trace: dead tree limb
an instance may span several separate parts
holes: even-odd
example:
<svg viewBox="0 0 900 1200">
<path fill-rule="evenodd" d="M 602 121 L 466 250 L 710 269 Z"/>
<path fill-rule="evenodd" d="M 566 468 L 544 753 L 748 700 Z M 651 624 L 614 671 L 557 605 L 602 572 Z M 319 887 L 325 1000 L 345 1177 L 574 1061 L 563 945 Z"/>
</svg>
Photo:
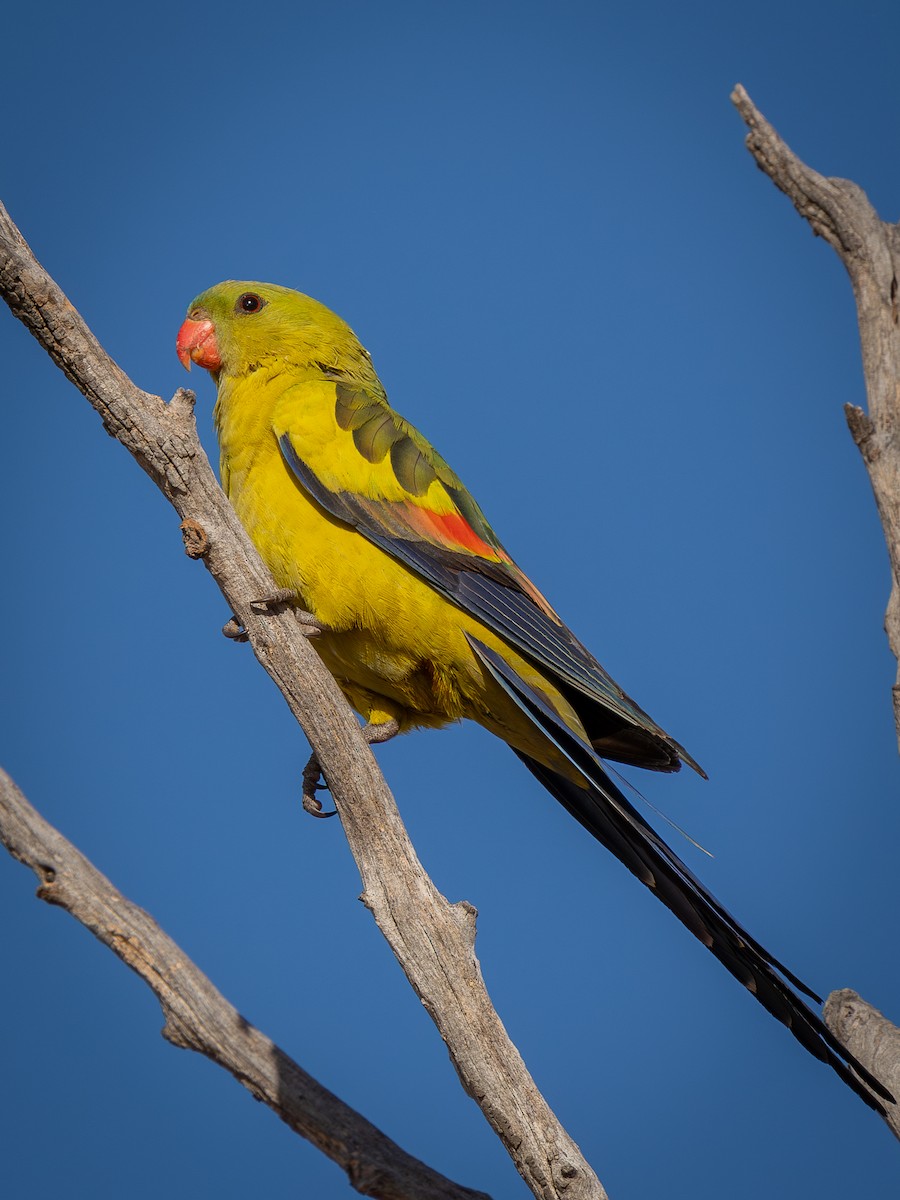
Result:
<svg viewBox="0 0 900 1200">
<path fill-rule="evenodd" d="M 868 471 L 887 545 L 892 574 L 892 589 L 884 624 L 891 648 L 900 663 L 900 282 L 900 226 L 881 221 L 861 187 L 851 181 L 823 177 L 802 162 L 755 107 L 744 88 L 738 84 L 731 98 L 750 130 L 746 144 L 760 167 L 789 198 L 817 236 L 823 237 L 837 252 L 850 276 L 856 303 L 869 412 L 849 403 L 844 406 L 848 424 Z M 894 717 L 900 744 L 900 667 L 893 689 Z"/>
<path fill-rule="evenodd" d="M 803 163 L 756 108 L 744 88 L 738 84 L 730 97 L 750 130 L 746 143 L 757 163 L 809 223 L 813 231 L 835 249 L 848 271 L 855 295 L 869 413 L 850 403 L 844 406 L 849 429 L 865 461 L 885 536 L 892 574 L 892 588 L 884 623 L 890 646 L 900 665 L 900 294 L 900 226 L 881 221 L 861 187 L 850 181 L 822 176 Z M 900 1031 L 857 994 L 844 988 L 829 995 L 823 1014 L 827 1025 L 858 1060 L 900 1097 Z M 892 691 L 895 722 L 900 743 L 900 666 Z M 900 1139 L 900 1105 L 887 1105 L 886 1122 Z"/>
<path fill-rule="evenodd" d="M 438 892 L 419 862 L 384 779 L 348 705 L 288 609 L 254 607 L 254 600 L 275 594 L 276 587 L 218 485 L 196 433 L 192 394 L 180 389 L 170 403 L 138 389 L 105 352 L 61 290 L 39 264 L 4 208 L 0 205 L 0 292 L 12 310 L 99 413 L 106 429 L 127 448 L 188 524 L 186 546 L 191 556 L 201 556 L 248 635 L 254 653 L 277 684 L 312 745 L 325 774 L 364 885 L 363 898 L 443 1038 L 466 1092 L 476 1100 L 532 1192 L 546 1200 L 600 1200 L 607 1195 L 578 1149 L 542 1097 L 491 1004 L 475 953 L 475 910 L 466 902 L 451 904 Z"/>
<path fill-rule="evenodd" d="M 855 1057 L 877 1075 L 896 1096 L 900 1094 L 900 1030 L 850 988 L 833 991 L 826 1000 L 823 1015 L 829 1027 Z M 895 1135 L 900 1139 L 900 1105 L 886 1105 L 886 1120 Z"/>
<path fill-rule="evenodd" d="M 487 1200 L 486 1195 L 453 1183 L 413 1157 L 319 1083 L 270 1040 L 242 1017 L 148 914 L 125 898 L 75 847 L 37 813 L 7 774 L 0 768 L 0 840 L 16 859 L 32 869 L 39 880 L 38 897 L 69 912 L 143 979 L 158 997 L 165 1019 L 163 1036 L 175 1046 L 200 1052 L 230 1072 L 256 1098 L 269 1105 L 283 1121 L 340 1166 L 357 1192 L 384 1200 Z"/>
</svg>

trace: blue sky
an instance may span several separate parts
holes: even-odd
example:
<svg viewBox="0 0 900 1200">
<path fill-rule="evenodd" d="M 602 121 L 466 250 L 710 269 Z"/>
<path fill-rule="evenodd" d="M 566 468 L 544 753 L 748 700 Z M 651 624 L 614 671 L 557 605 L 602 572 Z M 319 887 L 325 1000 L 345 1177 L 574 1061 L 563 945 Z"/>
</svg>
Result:
<svg viewBox="0 0 900 1200">
<path fill-rule="evenodd" d="M 395 406 L 426 433 L 472 489 L 511 552 L 616 678 L 704 764 L 711 779 L 639 777 L 646 796 L 715 853 L 714 861 L 676 847 L 760 940 L 820 992 L 848 985 L 900 1019 L 895 927 L 899 768 L 889 702 L 894 667 L 881 627 L 890 584 L 886 556 L 865 472 L 845 426 L 842 404 L 864 401 L 853 302 L 842 266 L 752 163 L 728 93 L 739 80 L 792 145 L 816 170 L 857 180 L 887 220 L 900 217 L 896 59 L 900 19 L 895 3 L 708 5 L 347 3 L 150 7 L 126 17 L 118 5 L 20 7 L 13 19 L 17 54 L 6 63 L 2 198 L 43 262 L 137 384 L 166 396 L 185 382 L 173 338 L 190 298 L 222 277 L 255 278 L 297 286 L 341 312 L 367 345 Z M 305 742 L 250 652 L 220 637 L 226 607 L 205 571 L 182 554 L 175 515 L 23 329 L 0 312 L 6 381 L 1 760 L 35 805 L 181 944 L 245 1016 L 409 1150 L 458 1180 L 505 1198 L 527 1194 L 504 1152 L 458 1084 L 441 1042 L 357 897 L 361 886 L 338 824 L 309 821 L 298 805 Z M 503 746 L 473 727 L 401 738 L 378 753 L 422 858 L 443 893 L 479 908 L 478 954 L 496 1006 L 541 1087 L 614 1196 L 756 1197 L 761 1190 L 821 1198 L 895 1196 L 897 1147 L 879 1121 L 757 1005 L 660 905 L 552 803 Z M 337 1200 L 354 1195 L 341 1174 L 211 1064 L 163 1043 L 159 1007 L 142 985 L 69 917 L 34 900 L 31 874 L 2 859 L 3 1021 L 8 1033 L 0 1101 L 8 1194 L 24 1195 L 37 1162 L 74 1197 L 241 1197 L 285 1192 Z M 212 456 L 212 384 L 195 372 L 201 434 Z"/>
</svg>

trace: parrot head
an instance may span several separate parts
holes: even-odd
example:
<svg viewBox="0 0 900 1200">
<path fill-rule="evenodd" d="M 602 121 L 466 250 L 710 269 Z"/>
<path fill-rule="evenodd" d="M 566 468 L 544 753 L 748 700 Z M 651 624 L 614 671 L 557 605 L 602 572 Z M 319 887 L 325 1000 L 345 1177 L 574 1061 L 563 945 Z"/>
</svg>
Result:
<svg viewBox="0 0 900 1200">
<path fill-rule="evenodd" d="M 255 370 L 269 362 L 281 362 L 304 370 L 312 365 L 353 375 L 373 373 L 368 355 L 346 323 L 325 306 L 306 295 L 278 285 L 248 281 L 225 281 L 204 291 L 193 300 L 177 336 L 176 349 L 180 361 L 189 371 L 192 362 L 208 370 L 217 381 L 222 374 L 231 379 Z"/>
</svg>

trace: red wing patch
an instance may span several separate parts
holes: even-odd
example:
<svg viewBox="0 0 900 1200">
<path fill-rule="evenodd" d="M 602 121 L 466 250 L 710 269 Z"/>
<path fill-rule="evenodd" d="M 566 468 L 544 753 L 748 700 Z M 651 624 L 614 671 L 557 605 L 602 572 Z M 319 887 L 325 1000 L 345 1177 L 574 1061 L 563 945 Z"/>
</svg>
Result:
<svg viewBox="0 0 900 1200">
<path fill-rule="evenodd" d="M 440 514 L 427 510 L 427 518 L 437 532 L 440 542 L 450 548 L 457 548 L 491 560 L 509 562 L 509 557 L 503 552 L 495 549 L 478 536 L 465 519 L 458 513 Z"/>
</svg>

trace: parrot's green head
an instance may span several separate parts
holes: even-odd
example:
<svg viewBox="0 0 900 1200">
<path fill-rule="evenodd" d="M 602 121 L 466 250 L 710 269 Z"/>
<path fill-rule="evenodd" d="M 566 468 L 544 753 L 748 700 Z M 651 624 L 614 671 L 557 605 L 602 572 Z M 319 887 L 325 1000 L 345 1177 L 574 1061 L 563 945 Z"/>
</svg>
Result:
<svg viewBox="0 0 900 1200">
<path fill-rule="evenodd" d="M 306 295 L 278 285 L 247 281 L 225 281 L 196 296 L 178 333 L 176 347 L 179 359 L 188 370 L 193 362 L 209 370 L 217 381 L 221 375 L 231 380 L 273 362 L 303 369 L 317 368 L 357 374 L 370 360 L 348 325 L 328 308 Z"/>
</svg>

